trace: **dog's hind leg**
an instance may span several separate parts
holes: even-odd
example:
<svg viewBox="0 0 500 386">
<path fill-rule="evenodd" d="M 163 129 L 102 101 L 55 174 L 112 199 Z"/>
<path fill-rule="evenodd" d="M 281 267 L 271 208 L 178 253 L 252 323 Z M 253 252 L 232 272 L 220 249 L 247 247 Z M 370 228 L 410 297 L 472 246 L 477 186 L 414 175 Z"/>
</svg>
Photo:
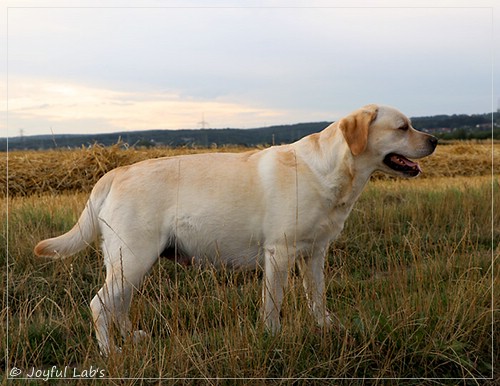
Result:
<svg viewBox="0 0 500 386">
<path fill-rule="evenodd" d="M 272 334 L 276 334 L 281 328 L 280 317 L 280 312 L 286 287 L 288 283 L 288 276 L 290 268 L 293 264 L 293 256 L 289 256 L 287 248 L 282 246 L 273 246 L 265 248 L 265 261 L 262 300 L 263 298 L 262 314 L 265 325 L 268 331 Z"/>
<path fill-rule="evenodd" d="M 118 352 L 121 350 L 111 340 L 110 333 L 113 324 L 117 325 L 122 333 L 130 330 L 131 323 L 127 314 L 129 308 L 132 295 L 132 287 L 127 283 L 120 283 L 121 280 L 112 278 L 107 280 L 103 287 L 99 290 L 97 294 L 92 300 L 90 306 L 92 311 L 96 335 L 100 350 L 103 355 L 107 355 L 112 351 Z"/>
<path fill-rule="evenodd" d="M 150 246 L 139 245 L 140 257 L 121 243 L 106 242 L 103 246 L 106 268 L 106 280 L 103 286 L 92 300 L 90 305 L 93 316 L 97 339 L 101 352 L 107 356 L 111 350 L 120 351 L 112 342 L 110 335 L 110 330 L 113 324 L 119 328 L 121 335 L 125 338 L 129 337 L 132 331 L 132 324 L 129 317 L 130 306 L 134 289 L 140 285 L 144 277 L 158 257 L 158 252 Z M 140 330 L 132 332 L 135 341 L 146 336 L 145 332 Z M 113 249 L 113 244 L 119 247 Z"/>
</svg>

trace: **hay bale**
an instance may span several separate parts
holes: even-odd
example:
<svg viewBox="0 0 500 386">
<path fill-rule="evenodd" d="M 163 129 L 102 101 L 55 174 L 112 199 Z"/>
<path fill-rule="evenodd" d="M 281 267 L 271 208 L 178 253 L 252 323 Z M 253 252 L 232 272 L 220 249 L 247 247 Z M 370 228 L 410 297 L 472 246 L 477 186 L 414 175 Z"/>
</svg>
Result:
<svg viewBox="0 0 500 386">
<path fill-rule="evenodd" d="M 206 152 L 239 152 L 249 150 L 245 148 L 193 149 L 181 148 L 177 149 L 167 148 L 139 149 L 126 147 L 121 143 L 108 147 L 95 145 L 74 150 L 66 150 L 62 149 L 43 151 L 16 151 L 8 153 L 8 173 L 0 174 L 0 194 L 5 195 L 7 191 L 7 175 L 9 196 L 26 196 L 36 194 L 58 194 L 62 192 L 89 192 L 98 180 L 107 172 L 117 167 L 134 163 L 146 159 Z M 424 172 L 420 178 L 490 175 L 492 166 L 492 150 L 494 154 L 494 171 L 500 170 L 500 143 L 492 144 L 488 142 L 475 143 L 471 142 L 460 142 L 454 144 L 438 146 L 434 154 L 419 161 Z M 0 160 L 0 168 L 5 171 L 7 167 L 7 158 L 3 156 Z M 384 175 L 378 173 L 374 178 L 389 178 Z"/>
</svg>

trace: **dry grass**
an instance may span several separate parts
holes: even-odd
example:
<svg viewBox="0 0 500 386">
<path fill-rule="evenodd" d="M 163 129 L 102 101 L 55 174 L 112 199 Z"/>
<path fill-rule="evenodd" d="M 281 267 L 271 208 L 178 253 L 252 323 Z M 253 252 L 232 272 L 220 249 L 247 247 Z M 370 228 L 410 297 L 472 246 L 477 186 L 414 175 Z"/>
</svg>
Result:
<svg viewBox="0 0 500 386">
<path fill-rule="evenodd" d="M 118 144 L 111 147 L 96 146 L 74 150 L 29 151 L 25 152 L 20 151 L 10 152 L 8 157 L 9 195 L 14 196 L 25 196 L 33 194 L 50 193 L 59 194 L 63 192 L 76 191 L 89 192 L 99 178 L 108 171 L 120 166 L 131 164 L 145 159 L 211 151 L 235 152 L 248 151 L 245 147 L 227 147 L 216 149 L 190 149 L 186 148 L 174 149 L 170 148 L 140 149 L 126 148 Z M 491 175 L 492 161 L 492 154 L 495 154 L 493 167 L 500 171 L 500 143 L 493 146 L 487 142 L 478 143 L 472 142 L 461 142 L 447 145 L 439 146 L 433 155 L 420 161 L 421 165 L 424 170 L 421 178 L 430 178 L 440 176 L 470 176 Z M 0 192 L 5 194 L 7 187 L 6 174 L 1 174 L 0 179 Z M 7 158 L 0 158 L 0 168 L 7 168 Z M 375 178 L 384 178 L 381 174 Z"/>
<path fill-rule="evenodd" d="M 63 192 L 76 191 L 89 192 L 98 180 L 107 172 L 117 167 L 131 164 L 145 159 L 199 153 L 211 151 L 243 151 L 248 149 L 242 148 L 197 149 L 181 148 L 136 149 L 126 147 L 122 143 L 110 147 L 106 147 L 98 145 L 70 150 L 65 149 L 42 151 L 15 151 L 8 153 L 8 157 L 0 157 L 0 168 L 6 169 L 8 160 L 9 195 L 14 196 L 25 196 L 33 194 L 48 193 L 59 194 Z M 6 174 L 1 174 L 0 179 L 0 192 L 6 193 Z"/>
<path fill-rule="evenodd" d="M 435 153 L 431 156 L 423 159 L 419 162 L 424 171 L 423 178 L 441 177 L 474 176 L 491 175 L 492 165 L 497 174 L 500 170 L 500 143 L 496 143 L 492 145 L 490 141 L 482 142 L 458 142 L 447 145 L 437 146 Z"/>
<path fill-rule="evenodd" d="M 427 377 L 439 384 L 485 384 L 481 379 L 499 375 L 494 365 L 500 362 L 498 351 L 498 315 L 500 275 L 493 265 L 500 257 L 500 188 L 497 176 L 492 182 L 491 175 L 491 146 L 468 143 L 438 147 L 438 152 L 422 165 L 427 178 L 411 180 L 377 180 L 370 183 L 355 207 L 340 238 L 330 252 L 326 269 L 328 305 L 347 328 L 349 335 L 317 330 L 307 310 L 300 280 L 292 276 L 283 312 L 283 331 L 275 337 L 267 335 L 259 321 L 260 275 L 185 269 L 166 261 L 159 261 L 135 298 L 132 311 L 133 323 L 152 335 L 141 347 L 123 341 L 124 354 L 106 359 L 100 357 L 93 333 L 89 302 L 105 280 L 100 252 L 89 248 L 74 257 L 59 261 L 34 258 L 32 248 L 40 239 L 67 231 L 76 220 L 89 195 L 76 189 L 89 190 L 97 176 L 114 166 L 161 154 L 144 151 L 95 148 L 68 152 L 12 153 L 10 160 L 19 171 L 11 180 L 21 190 L 26 175 L 38 181 L 30 196 L 26 191 L 14 192 L 9 202 L 9 232 L 4 227 L 0 241 L 0 262 L 9 268 L 1 273 L 3 303 L 0 328 L 2 368 L 20 368 L 25 379 L 32 370 L 67 369 L 69 378 L 94 368 L 102 371 L 109 384 L 135 384 L 139 378 L 163 379 L 163 384 L 292 384 L 294 379 L 302 379 L 303 384 L 351 384 L 353 377 L 359 383 L 388 384 L 390 378 L 408 378 L 406 384 L 422 384 Z M 66 175 L 56 169 L 75 170 L 72 178 L 78 178 L 84 160 L 90 171 L 77 186 L 67 177 L 63 194 L 48 188 L 61 177 L 55 177 L 45 184 L 40 181 L 40 173 Z M 449 177 L 428 176 L 438 170 Z M 99 373 L 95 373 L 91 383 L 99 384 Z M 46 171 L 32 172 L 43 165 Z M 63 382 L 78 383 L 77 378 Z M 7 211 L 3 200 L 2 215 Z"/>
</svg>

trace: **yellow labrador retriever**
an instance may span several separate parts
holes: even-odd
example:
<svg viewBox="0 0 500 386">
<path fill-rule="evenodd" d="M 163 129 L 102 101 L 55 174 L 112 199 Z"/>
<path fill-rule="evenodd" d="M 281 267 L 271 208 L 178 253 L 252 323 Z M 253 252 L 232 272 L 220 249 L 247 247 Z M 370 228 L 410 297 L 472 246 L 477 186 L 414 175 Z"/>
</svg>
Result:
<svg viewBox="0 0 500 386">
<path fill-rule="evenodd" d="M 133 289 L 138 287 L 159 256 L 164 255 L 184 264 L 193 263 L 238 269 L 264 268 L 262 316 L 266 326 L 273 333 L 280 329 L 280 310 L 290 267 L 299 264 L 311 311 L 320 326 L 329 326 L 332 322 L 325 306 L 324 261 L 329 245 L 339 235 L 352 208 L 373 172 L 377 170 L 400 177 L 416 177 L 421 171 L 418 164 L 408 158 L 423 158 L 433 152 L 437 144 L 437 138 L 415 130 L 406 116 L 392 107 L 368 105 L 339 120 L 318 133 L 307 136 L 294 143 L 245 153 L 189 155 L 148 160 L 112 170 L 97 182 L 76 225 L 64 235 L 42 241 L 35 247 L 35 255 L 61 258 L 76 253 L 100 237 L 107 275 L 105 283 L 90 303 L 100 350 L 106 354 L 117 347 L 111 342 L 109 328 L 114 322 L 124 337 L 132 332 L 128 315 Z M 134 331 L 134 339 L 144 337 L 144 331 Z"/>
</svg>

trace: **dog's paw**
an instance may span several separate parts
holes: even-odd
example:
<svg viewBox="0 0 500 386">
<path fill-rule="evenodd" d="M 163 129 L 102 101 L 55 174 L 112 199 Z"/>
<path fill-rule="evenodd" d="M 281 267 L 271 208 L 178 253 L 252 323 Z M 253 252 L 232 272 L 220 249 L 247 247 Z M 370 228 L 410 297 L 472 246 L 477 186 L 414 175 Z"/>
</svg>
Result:
<svg viewBox="0 0 500 386">
<path fill-rule="evenodd" d="M 335 326 L 337 322 L 331 315 L 328 311 L 324 310 L 320 312 L 317 311 L 319 310 L 313 310 L 313 311 L 318 327 L 323 328 L 330 329 Z"/>
<path fill-rule="evenodd" d="M 318 323 L 320 327 L 324 327 L 328 329 L 331 329 L 335 322 L 334 321 L 331 316 L 329 312 L 326 311 L 323 317 L 318 320 Z"/>
<path fill-rule="evenodd" d="M 346 330 L 346 328 L 335 314 L 330 314 L 329 312 L 325 311 L 323 315 L 317 318 L 318 327 L 321 329 L 333 330 L 339 334 L 343 334 Z"/>
<path fill-rule="evenodd" d="M 103 356 L 105 358 L 111 357 L 114 355 L 121 355 L 122 353 L 122 348 L 118 346 L 113 345 L 112 347 L 101 347 L 99 351 L 102 357 Z"/>
<path fill-rule="evenodd" d="M 337 333 L 342 334 L 344 334 L 347 330 L 347 329 L 337 316 L 328 314 L 328 318 L 329 322 L 328 327 L 330 329 L 334 329 Z"/>
<path fill-rule="evenodd" d="M 281 330 L 281 323 L 279 318 L 267 318 L 264 322 L 265 327 L 265 331 L 272 336 L 274 336 L 278 334 Z"/>
<path fill-rule="evenodd" d="M 133 342 L 135 343 L 139 343 L 147 338 L 148 338 L 148 334 L 145 331 L 141 330 L 137 330 L 133 332 Z"/>
</svg>

